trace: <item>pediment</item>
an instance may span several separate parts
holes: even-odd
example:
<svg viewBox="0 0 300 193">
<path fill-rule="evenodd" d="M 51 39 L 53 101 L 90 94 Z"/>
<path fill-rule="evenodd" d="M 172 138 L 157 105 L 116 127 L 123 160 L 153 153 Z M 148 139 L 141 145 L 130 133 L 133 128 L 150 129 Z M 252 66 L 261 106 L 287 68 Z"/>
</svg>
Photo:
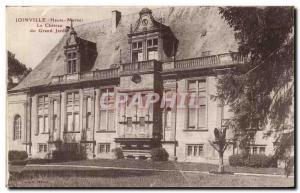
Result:
<svg viewBox="0 0 300 193">
<path fill-rule="evenodd" d="M 152 11 L 150 9 L 146 8 L 145 8 L 140 12 L 140 16 L 136 24 L 136 26 L 132 33 L 138 33 L 148 31 L 158 30 L 162 28 L 165 28 L 166 26 L 155 20 L 153 16 L 152 15 Z"/>
<path fill-rule="evenodd" d="M 78 37 L 73 34 L 71 35 L 70 36 L 67 41 L 67 45 L 70 45 L 68 46 L 72 45 L 76 45 L 79 41 L 79 39 L 77 38 Z"/>
</svg>

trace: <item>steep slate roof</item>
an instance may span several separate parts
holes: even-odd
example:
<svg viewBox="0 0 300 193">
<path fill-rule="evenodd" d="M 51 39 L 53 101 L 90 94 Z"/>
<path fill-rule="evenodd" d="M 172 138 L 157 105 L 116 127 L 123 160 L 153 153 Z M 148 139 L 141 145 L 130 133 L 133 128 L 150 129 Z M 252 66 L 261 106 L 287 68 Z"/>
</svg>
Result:
<svg viewBox="0 0 300 193">
<path fill-rule="evenodd" d="M 221 17 L 217 7 L 164 7 L 157 9 L 152 9 L 153 17 L 158 21 L 162 21 L 163 24 L 170 27 L 175 36 L 179 41 L 176 59 L 185 59 L 189 58 L 200 57 L 202 52 L 210 50 L 210 54 L 219 54 L 226 53 L 237 50 L 237 44 L 234 38 L 234 32 Z M 139 13 L 123 15 L 117 28 L 116 32 L 112 33 L 111 26 L 111 19 L 108 19 L 81 25 L 75 27 L 78 37 L 96 43 L 98 55 L 92 70 L 109 68 L 113 64 L 119 63 L 120 57 L 120 48 L 121 50 L 121 57 L 122 63 L 130 62 L 130 53 L 127 33 L 129 35 L 131 23 L 134 28 L 139 18 Z M 67 39 L 67 35 L 65 35 L 59 42 L 49 53 L 20 84 L 11 90 L 18 90 L 31 87 L 50 84 L 52 76 L 64 74 L 64 46 Z"/>
</svg>

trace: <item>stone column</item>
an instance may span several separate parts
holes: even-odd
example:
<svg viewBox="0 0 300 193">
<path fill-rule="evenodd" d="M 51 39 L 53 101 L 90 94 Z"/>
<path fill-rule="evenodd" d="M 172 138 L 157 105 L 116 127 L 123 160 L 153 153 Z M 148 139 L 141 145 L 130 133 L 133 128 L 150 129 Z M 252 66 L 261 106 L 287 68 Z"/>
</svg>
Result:
<svg viewBox="0 0 300 193">
<path fill-rule="evenodd" d="M 95 123 L 94 128 L 93 135 L 95 135 L 95 133 L 98 129 L 99 131 L 99 118 L 100 114 L 99 116 L 100 106 L 100 92 L 99 88 L 96 89 L 95 104 Z"/>
<path fill-rule="evenodd" d="M 79 100 L 80 98 L 79 105 L 79 118 L 80 116 L 79 121 L 79 128 L 80 126 L 79 131 L 81 131 L 82 133 L 83 127 L 83 119 L 82 121 L 83 113 L 83 97 L 84 97 L 83 93 L 83 89 L 80 89 L 79 92 Z"/>
<path fill-rule="evenodd" d="M 93 157 L 95 157 L 96 151 L 96 144 L 95 134 L 98 129 L 99 131 L 100 113 L 99 115 L 100 109 L 100 89 L 98 88 L 96 88 L 95 92 L 96 96 L 94 97 L 95 99 L 95 106 L 94 110 L 95 108 L 94 116 L 95 114 L 94 120 L 95 122 L 93 128 L 94 128 L 93 131 L 93 139 L 95 142 L 94 144 L 93 142 Z"/>
<path fill-rule="evenodd" d="M 25 101 L 23 104 L 24 117 L 22 121 L 21 119 L 21 125 L 23 125 L 23 127 L 21 129 L 21 135 L 23 143 L 24 144 L 26 145 L 27 143 L 27 116 L 28 118 L 27 113 L 28 101 Z"/>
<path fill-rule="evenodd" d="M 128 40 L 130 52 L 130 60 L 132 63 L 132 39 L 130 36 Z M 122 67 L 122 65 L 120 66 Z M 124 69 L 120 69 L 122 70 Z"/>
<path fill-rule="evenodd" d="M 62 134 L 61 129 L 61 101 L 62 103 L 61 97 L 61 93 L 60 93 L 57 99 L 57 122 L 58 128 L 56 129 L 58 129 L 57 133 L 58 131 L 57 135 L 58 135 L 57 137 L 59 141 L 61 138 L 61 132 Z"/>
<path fill-rule="evenodd" d="M 162 60 L 163 58 L 163 41 L 162 34 L 163 33 L 159 32 L 158 41 L 158 60 Z"/>
<path fill-rule="evenodd" d="M 26 136 L 27 134 L 27 138 L 28 152 L 30 156 L 31 154 L 31 111 L 32 99 L 33 98 L 29 97 L 26 99 L 28 100 L 27 107 L 27 131 Z"/>
<path fill-rule="evenodd" d="M 188 107 L 186 104 L 184 110 L 183 108 L 184 118 L 184 129 L 188 129 L 188 123 L 189 125 L 188 121 L 189 117 L 188 116 Z M 185 92 L 185 93 L 187 92 L 188 82 L 187 80 L 183 80 L 183 82 L 181 84 L 181 89 L 178 89 L 179 93 L 181 92 Z M 185 97 L 187 97 L 186 95 Z"/>
<path fill-rule="evenodd" d="M 54 135 L 53 137 L 54 132 L 53 117 L 53 113 L 54 115 L 53 110 L 54 112 L 53 105 L 53 100 L 52 96 L 49 96 L 49 100 L 48 109 L 49 109 L 48 112 L 49 110 L 48 116 L 49 136 L 49 140 L 51 143 L 54 139 L 53 140 Z"/>
<path fill-rule="evenodd" d="M 147 57 L 147 38 L 146 35 L 143 39 L 143 55 L 144 61 L 148 60 Z"/>
<path fill-rule="evenodd" d="M 34 97 L 33 95 L 34 103 L 32 103 L 32 104 L 34 111 L 33 116 L 34 124 L 35 132 L 34 130 L 34 134 L 36 137 L 39 133 L 38 122 L 38 98 L 36 94 Z"/>
<path fill-rule="evenodd" d="M 87 139 L 87 127 L 86 129 L 87 121 L 87 115 L 86 117 L 87 113 L 87 96 L 83 96 L 82 105 L 82 117 L 81 115 L 82 121 L 82 125 L 81 140 L 86 141 Z"/>
<path fill-rule="evenodd" d="M 60 119 L 61 121 L 60 126 L 61 124 L 60 130 L 61 128 L 60 137 L 63 141 L 64 131 L 65 133 L 67 124 L 66 122 L 66 92 L 64 91 L 60 94 L 62 94 L 61 107 L 62 107 L 61 110 L 61 119 Z"/>
<path fill-rule="evenodd" d="M 91 115 L 91 121 L 92 119 L 91 124 L 91 129 L 90 133 L 92 135 L 88 138 L 93 141 L 94 139 L 94 134 L 95 130 L 94 132 L 95 128 L 94 130 L 95 126 L 95 104 L 94 89 L 91 95 L 91 113 L 90 117 Z"/>
</svg>

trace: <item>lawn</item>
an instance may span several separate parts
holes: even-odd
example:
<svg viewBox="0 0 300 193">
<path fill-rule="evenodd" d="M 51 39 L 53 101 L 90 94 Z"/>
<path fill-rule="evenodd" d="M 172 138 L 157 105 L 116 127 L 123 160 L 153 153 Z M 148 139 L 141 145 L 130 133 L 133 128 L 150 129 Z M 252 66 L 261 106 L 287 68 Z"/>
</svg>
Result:
<svg viewBox="0 0 300 193">
<path fill-rule="evenodd" d="M 47 166 L 42 165 L 29 165 L 24 167 L 16 166 L 10 167 L 11 174 L 9 180 L 8 186 L 11 187 L 294 187 L 294 178 L 288 178 L 276 176 L 255 176 L 233 175 L 218 175 L 208 174 L 204 172 L 212 171 L 217 169 L 216 165 L 200 163 L 182 163 L 167 161 L 169 162 L 156 162 L 144 160 L 133 160 L 129 159 L 117 160 L 108 160 L 103 159 L 99 160 L 91 160 L 75 161 L 55 163 L 48 163 Z M 283 170 L 279 168 L 258 168 L 236 167 L 226 166 L 225 170 L 237 173 L 275 174 L 283 174 Z M 118 167 L 116 168 L 106 168 L 108 167 Z"/>
<path fill-rule="evenodd" d="M 145 160 L 123 159 L 118 160 L 106 159 L 94 159 L 92 160 L 88 160 L 74 161 L 55 163 L 48 163 L 48 165 L 54 164 L 55 165 L 59 164 L 60 165 L 72 165 L 93 166 L 110 167 L 133 168 L 146 169 L 167 170 L 173 170 L 196 171 L 216 171 L 219 166 L 211 164 L 205 163 L 178 162 L 169 161 L 165 162 L 154 162 L 150 160 Z M 225 166 L 225 170 L 230 172 L 239 173 L 245 173 L 266 174 L 270 174 L 283 175 L 285 171 L 281 168 L 261 168 L 241 167 L 237 167 Z"/>
<path fill-rule="evenodd" d="M 20 176 L 11 178 L 9 182 L 9 187 L 292 187 L 294 182 L 292 178 L 270 177 L 223 175 L 217 175 L 193 173 L 188 173 L 176 171 L 167 172 L 139 171 L 121 171 L 108 169 L 104 171 L 97 171 L 92 174 L 87 172 L 77 173 L 73 175 L 70 173 L 61 173 L 55 174 L 53 173 L 45 175 L 36 173 L 30 176 Z"/>
</svg>

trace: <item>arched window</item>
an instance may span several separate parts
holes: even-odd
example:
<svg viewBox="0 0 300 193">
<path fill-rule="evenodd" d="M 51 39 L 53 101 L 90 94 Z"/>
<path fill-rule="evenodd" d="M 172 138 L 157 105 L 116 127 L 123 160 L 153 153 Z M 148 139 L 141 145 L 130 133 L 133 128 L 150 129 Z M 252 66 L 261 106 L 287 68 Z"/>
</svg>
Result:
<svg viewBox="0 0 300 193">
<path fill-rule="evenodd" d="M 22 129 L 21 121 L 21 117 L 20 115 L 16 115 L 14 118 L 14 140 L 18 140 L 21 139 L 21 127 Z"/>
</svg>

